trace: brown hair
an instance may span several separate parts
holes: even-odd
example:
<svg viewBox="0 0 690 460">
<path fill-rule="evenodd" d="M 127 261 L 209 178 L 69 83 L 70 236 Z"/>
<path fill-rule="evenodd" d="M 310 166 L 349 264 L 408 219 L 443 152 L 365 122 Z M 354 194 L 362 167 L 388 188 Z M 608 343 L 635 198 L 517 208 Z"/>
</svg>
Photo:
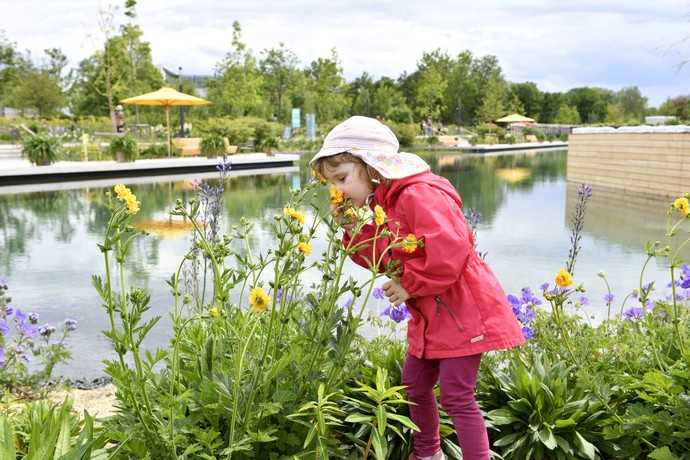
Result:
<svg viewBox="0 0 690 460">
<path fill-rule="evenodd" d="M 369 181 L 375 184 L 381 183 L 386 180 L 378 171 L 366 163 L 361 159 L 348 152 L 344 152 L 338 154 L 317 159 L 313 167 L 314 171 L 320 176 L 324 178 L 326 177 L 325 170 L 327 169 L 334 168 L 343 163 L 354 163 L 363 167 Z"/>
</svg>

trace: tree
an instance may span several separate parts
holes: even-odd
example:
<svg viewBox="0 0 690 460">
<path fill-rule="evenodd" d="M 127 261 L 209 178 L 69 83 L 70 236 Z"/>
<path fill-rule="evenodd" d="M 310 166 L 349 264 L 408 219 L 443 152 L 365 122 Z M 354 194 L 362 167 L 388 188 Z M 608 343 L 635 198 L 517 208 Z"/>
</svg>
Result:
<svg viewBox="0 0 690 460">
<path fill-rule="evenodd" d="M 510 88 L 512 93 L 517 96 L 524 110 L 523 114 L 536 120 L 539 119 L 543 96 L 535 83 L 527 81 L 529 82 L 511 84 Z"/>
<path fill-rule="evenodd" d="M 126 24 L 121 27 L 118 34 L 114 34 L 114 9 L 100 11 L 99 27 L 104 37 L 103 48 L 80 62 L 75 78 L 70 87 L 71 108 L 76 115 L 109 115 L 114 122 L 114 109 L 121 99 L 160 88 L 164 81 L 161 72 L 153 65 L 150 44 L 142 40 L 143 34 L 137 25 Z"/>
<path fill-rule="evenodd" d="M 259 66 L 262 77 L 263 85 L 263 91 L 268 98 L 272 107 L 273 114 L 280 122 L 286 122 L 289 116 L 291 107 L 290 93 L 294 91 L 298 78 L 299 70 L 297 67 L 299 62 L 296 55 L 281 42 L 278 48 L 265 49 L 262 53 L 264 54 L 264 58 L 260 61 Z"/>
<path fill-rule="evenodd" d="M 31 68 L 30 61 L 26 58 L 17 50 L 17 46 L 15 42 L 11 42 L 6 36 L 4 31 L 0 30 L 0 105 L 9 103 L 12 99 L 12 94 L 21 74 Z"/>
<path fill-rule="evenodd" d="M 516 93 L 509 91 L 508 94 L 508 99 L 505 104 L 507 112 L 512 113 L 525 114 L 525 109 L 520 99 Z"/>
<path fill-rule="evenodd" d="M 577 108 L 581 121 L 588 123 L 595 123 L 605 120 L 608 110 L 608 104 L 613 98 L 613 92 L 604 88 L 588 87 L 572 88 L 566 95 L 569 105 L 573 105 Z"/>
<path fill-rule="evenodd" d="M 48 70 L 33 68 L 23 72 L 13 93 L 13 105 L 18 108 L 24 109 L 31 108 L 35 108 L 39 116 L 44 117 L 51 115 L 64 104 L 64 97 L 58 81 Z"/>
<path fill-rule="evenodd" d="M 374 99 L 376 88 L 372 77 L 365 71 L 361 76 L 356 78 L 349 86 L 348 95 L 352 102 L 351 113 L 354 114 L 368 116 L 383 115 L 378 113 L 374 115 Z"/>
<path fill-rule="evenodd" d="M 554 118 L 553 122 L 559 124 L 579 124 L 581 121 L 577 108 L 573 106 L 565 104 L 562 104 Z"/>
<path fill-rule="evenodd" d="M 350 101 L 346 94 L 347 88 L 336 50 L 332 49 L 330 58 L 319 58 L 311 62 L 305 72 L 308 88 L 305 96 L 304 111 L 308 112 L 315 111 L 318 120 L 327 121 L 344 118 L 347 114 L 350 107 Z"/>
<path fill-rule="evenodd" d="M 678 96 L 673 98 L 669 98 L 658 108 L 659 115 L 676 116 L 680 120 L 686 120 L 690 119 L 690 96 Z"/>
<path fill-rule="evenodd" d="M 232 39 L 232 48 L 221 63 L 216 67 L 216 77 L 209 82 L 209 98 L 215 102 L 214 112 L 237 117 L 246 115 L 265 116 L 268 111 L 268 104 L 262 97 L 263 78 L 257 64 L 256 60 L 241 39 L 241 27 L 239 21 L 234 21 L 232 25 L 233 30 Z"/>
<path fill-rule="evenodd" d="M 473 124 L 481 101 L 478 82 L 473 73 L 473 65 L 474 57 L 470 51 L 463 51 L 456 58 L 448 76 L 448 83 L 446 88 L 444 122 L 462 124 Z"/>
<path fill-rule="evenodd" d="M 539 121 L 542 123 L 554 123 L 563 102 L 564 97 L 562 93 L 555 92 L 555 93 L 546 92 L 542 93 L 541 106 L 539 112 Z"/>
<path fill-rule="evenodd" d="M 443 97 L 447 86 L 447 82 L 442 74 L 440 69 L 434 66 L 430 66 L 423 71 L 416 90 L 415 99 L 415 104 L 418 117 L 423 118 L 430 116 L 434 119 L 438 119 L 445 108 Z"/>
<path fill-rule="evenodd" d="M 617 92 L 614 97 L 615 103 L 621 107 L 624 118 L 640 122 L 644 115 L 647 105 L 647 98 L 643 96 L 637 86 L 633 86 L 624 88 Z"/>
<path fill-rule="evenodd" d="M 497 75 L 493 75 L 488 81 L 485 87 L 484 97 L 481 106 L 478 111 L 477 116 L 478 121 L 483 122 L 491 122 L 501 117 L 505 112 L 503 103 L 504 97 L 504 86 Z"/>
</svg>

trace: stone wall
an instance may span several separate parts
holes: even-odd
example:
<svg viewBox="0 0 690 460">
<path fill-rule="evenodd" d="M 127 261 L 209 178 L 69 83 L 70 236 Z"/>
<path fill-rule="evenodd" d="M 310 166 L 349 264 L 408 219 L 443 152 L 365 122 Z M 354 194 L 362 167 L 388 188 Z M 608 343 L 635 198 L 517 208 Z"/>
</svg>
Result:
<svg viewBox="0 0 690 460">
<path fill-rule="evenodd" d="M 567 168 L 567 177 L 569 181 L 622 190 L 628 192 L 674 197 L 690 191 L 690 133 L 578 133 L 570 135 L 569 142 Z"/>
</svg>

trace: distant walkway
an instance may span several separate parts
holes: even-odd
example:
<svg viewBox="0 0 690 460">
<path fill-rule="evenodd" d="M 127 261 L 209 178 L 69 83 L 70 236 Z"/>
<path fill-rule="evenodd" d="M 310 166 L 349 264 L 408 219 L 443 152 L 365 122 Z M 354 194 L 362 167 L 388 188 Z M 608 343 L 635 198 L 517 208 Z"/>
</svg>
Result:
<svg viewBox="0 0 690 460">
<path fill-rule="evenodd" d="M 221 159 L 208 159 L 204 157 L 138 160 L 134 162 L 119 163 L 114 161 L 64 162 L 58 162 L 48 166 L 34 166 L 24 159 L 12 157 L 8 153 L 6 158 L 0 158 L 0 187 L 14 185 L 87 180 L 122 177 L 145 176 L 176 175 L 190 173 L 214 172 Z M 230 171 L 245 170 L 256 170 L 270 168 L 281 168 L 293 166 L 300 157 L 296 154 L 279 154 L 269 155 L 262 153 L 251 153 L 226 156 Z"/>
</svg>

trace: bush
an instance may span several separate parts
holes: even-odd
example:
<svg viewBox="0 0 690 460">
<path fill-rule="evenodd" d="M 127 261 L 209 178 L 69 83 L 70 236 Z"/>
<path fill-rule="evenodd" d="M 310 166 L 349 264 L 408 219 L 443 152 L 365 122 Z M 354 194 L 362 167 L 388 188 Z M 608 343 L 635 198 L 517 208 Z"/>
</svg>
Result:
<svg viewBox="0 0 690 460">
<path fill-rule="evenodd" d="M 147 159 L 168 158 L 168 153 L 167 146 L 164 144 L 151 144 L 139 152 L 139 157 L 143 159 Z M 171 156 L 175 157 L 179 157 L 181 154 L 181 149 L 173 145 L 171 149 Z"/>
<path fill-rule="evenodd" d="M 109 151 L 113 159 L 120 162 L 128 162 L 135 161 L 138 156 L 138 150 L 136 138 L 128 134 L 114 137 L 110 142 L 109 147 Z"/>
<path fill-rule="evenodd" d="M 62 147 L 60 141 L 55 137 L 45 134 L 37 134 L 37 135 L 26 137 L 23 142 L 22 154 L 26 156 L 32 164 L 39 165 L 49 165 L 57 161 L 57 157 Z"/>
<path fill-rule="evenodd" d="M 214 158 L 226 154 L 227 149 L 225 143 L 225 138 L 221 136 L 217 135 L 208 135 L 201 140 L 200 147 L 201 154 L 202 154 L 208 157 L 212 157 Z"/>
<path fill-rule="evenodd" d="M 389 121 L 386 121 L 386 125 L 392 130 L 398 139 L 399 143 L 401 147 L 410 147 L 414 145 L 418 132 L 418 128 L 416 124 L 410 123 L 401 123 Z"/>
</svg>

